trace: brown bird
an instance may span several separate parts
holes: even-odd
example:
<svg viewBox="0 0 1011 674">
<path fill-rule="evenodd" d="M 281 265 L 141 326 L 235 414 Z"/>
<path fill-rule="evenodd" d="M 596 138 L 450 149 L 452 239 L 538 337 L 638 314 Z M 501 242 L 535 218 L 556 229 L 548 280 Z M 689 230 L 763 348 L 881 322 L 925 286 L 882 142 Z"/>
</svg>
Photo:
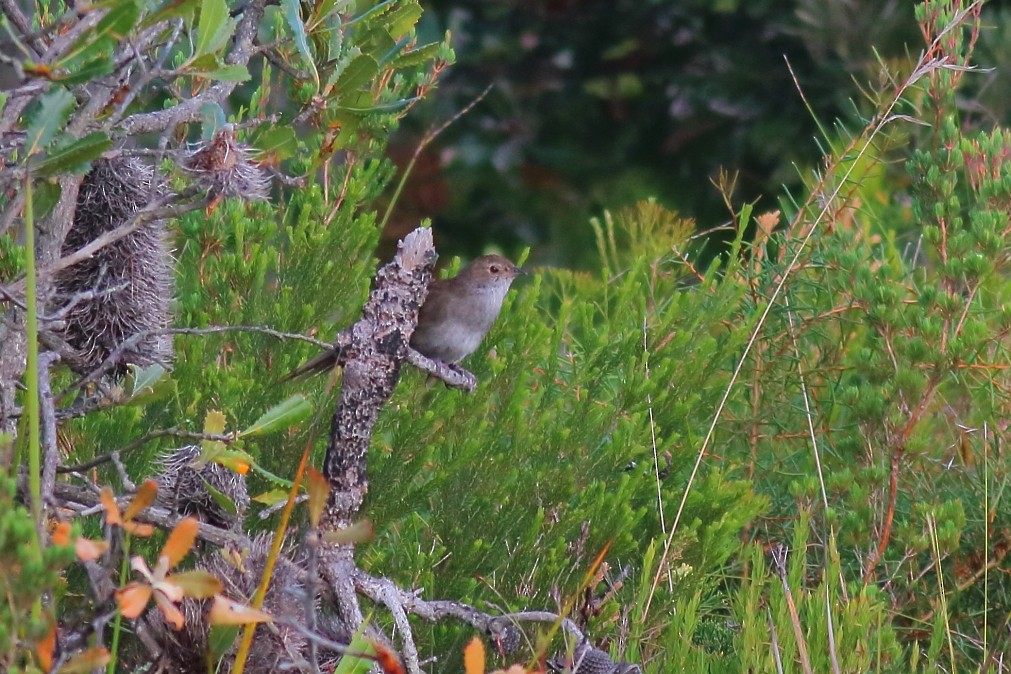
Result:
<svg viewBox="0 0 1011 674">
<path fill-rule="evenodd" d="M 433 281 L 430 285 L 427 298 L 419 312 L 419 319 L 409 345 L 425 356 L 454 365 L 476 350 L 498 317 L 508 289 L 515 278 L 526 273 L 506 258 L 495 254 L 480 256 L 468 264 L 453 278 Z M 306 374 L 325 371 L 339 364 L 337 350 L 330 350 L 310 360 L 282 379 L 284 381 Z"/>
</svg>

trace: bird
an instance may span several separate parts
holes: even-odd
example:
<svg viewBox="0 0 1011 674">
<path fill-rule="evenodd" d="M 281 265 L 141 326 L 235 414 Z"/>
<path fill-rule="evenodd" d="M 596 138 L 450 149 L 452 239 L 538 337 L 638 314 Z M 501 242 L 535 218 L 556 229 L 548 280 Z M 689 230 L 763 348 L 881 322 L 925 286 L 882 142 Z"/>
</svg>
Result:
<svg viewBox="0 0 1011 674">
<path fill-rule="evenodd" d="M 513 281 L 518 277 L 527 273 L 505 257 L 493 253 L 478 257 L 462 268 L 455 277 L 433 281 L 429 287 L 427 298 L 420 308 L 418 322 L 410 340 L 411 347 L 428 358 L 454 365 L 475 351 L 483 340 L 500 314 L 504 299 Z M 331 349 L 305 363 L 280 380 L 287 381 L 301 376 L 325 371 L 334 367 L 339 361 L 337 349 Z"/>
</svg>

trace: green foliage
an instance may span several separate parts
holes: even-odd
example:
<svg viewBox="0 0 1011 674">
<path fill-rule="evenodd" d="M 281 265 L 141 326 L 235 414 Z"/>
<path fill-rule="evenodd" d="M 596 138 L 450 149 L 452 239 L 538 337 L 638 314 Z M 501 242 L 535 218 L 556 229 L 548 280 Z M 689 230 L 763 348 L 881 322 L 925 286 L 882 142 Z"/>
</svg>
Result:
<svg viewBox="0 0 1011 674">
<path fill-rule="evenodd" d="M 33 668 L 34 659 L 30 652 L 31 646 L 42 641 L 56 620 L 51 601 L 44 609 L 39 603 L 41 597 L 51 597 L 63 587 L 62 574 L 75 557 L 72 547 L 49 545 L 39 557 L 35 543 L 35 520 L 29 511 L 18 503 L 15 497 L 15 479 L 0 473 L 0 585 L 3 589 L 3 600 L 0 604 L 0 663 L 6 667 L 26 668 L 21 671 L 39 671 Z"/>
</svg>

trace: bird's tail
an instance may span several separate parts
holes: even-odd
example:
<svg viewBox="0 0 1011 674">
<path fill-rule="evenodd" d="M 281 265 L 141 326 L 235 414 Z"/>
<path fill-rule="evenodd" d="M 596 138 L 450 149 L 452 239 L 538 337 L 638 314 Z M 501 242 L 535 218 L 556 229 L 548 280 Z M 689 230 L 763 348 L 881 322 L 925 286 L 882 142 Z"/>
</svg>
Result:
<svg viewBox="0 0 1011 674">
<path fill-rule="evenodd" d="M 341 364 L 340 353 L 339 349 L 329 349 L 304 363 L 289 373 L 278 379 L 279 383 L 288 382 L 303 377 L 326 372 L 336 367 Z"/>
</svg>

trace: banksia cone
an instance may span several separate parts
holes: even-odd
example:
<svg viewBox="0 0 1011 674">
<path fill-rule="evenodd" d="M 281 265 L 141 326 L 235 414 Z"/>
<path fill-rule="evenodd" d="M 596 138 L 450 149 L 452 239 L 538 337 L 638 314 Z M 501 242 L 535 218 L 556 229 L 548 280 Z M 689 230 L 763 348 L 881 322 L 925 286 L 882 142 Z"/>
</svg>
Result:
<svg viewBox="0 0 1011 674">
<path fill-rule="evenodd" d="M 272 625 L 258 625 L 244 672 L 251 674 L 269 674 L 275 672 L 310 672 L 307 660 L 309 642 L 302 632 L 290 624 L 307 625 L 304 579 L 304 573 L 297 564 L 283 554 L 278 558 L 264 601 L 263 609 L 277 618 Z M 165 622 L 160 611 L 149 611 L 147 619 L 151 633 L 162 648 L 162 666 L 168 671 L 184 674 L 203 674 L 208 671 L 206 657 L 209 646 L 210 627 L 208 621 L 209 601 L 186 598 L 179 604 L 185 620 L 183 628 L 177 631 Z M 262 534 L 252 541 L 249 551 L 241 551 L 241 561 L 229 561 L 233 554 L 222 554 L 216 550 L 209 553 L 200 566 L 222 580 L 224 596 L 246 603 L 252 598 L 260 581 L 271 546 L 271 534 Z M 222 660 L 219 672 L 231 672 L 235 643 Z M 320 649 L 320 661 L 336 660 L 336 654 Z M 325 638 L 346 643 L 349 637 L 324 632 Z"/>
<path fill-rule="evenodd" d="M 240 530 L 249 501 L 245 477 L 214 462 L 208 462 L 198 467 L 193 465 L 202 453 L 198 445 L 190 445 L 170 452 L 161 459 L 161 472 L 157 478 L 158 488 L 158 503 L 181 515 L 192 515 L 205 522 L 226 529 Z"/>
<path fill-rule="evenodd" d="M 229 124 L 218 131 L 210 142 L 199 145 L 194 151 L 188 154 L 183 163 L 183 168 L 197 179 L 198 183 L 209 191 L 215 197 L 235 197 L 249 201 L 266 199 L 268 193 L 269 181 L 263 170 L 252 162 L 248 146 L 238 143 L 233 126 Z"/>
<path fill-rule="evenodd" d="M 56 310 L 72 305 L 65 315 L 64 339 L 73 352 L 66 355 L 66 361 L 80 374 L 93 371 L 130 338 L 138 334 L 166 329 L 170 323 L 169 305 L 172 293 L 172 258 L 164 222 L 145 222 L 127 235 L 97 251 L 93 256 L 61 271 L 56 278 Z M 163 185 L 155 183 L 153 190 L 154 171 L 134 158 L 98 159 L 80 186 L 73 224 L 63 244 L 62 255 L 72 254 L 100 236 L 122 225 L 154 199 L 165 194 Z M 172 354 L 171 336 L 163 335 L 146 335 L 122 350 L 110 370 L 117 375 L 125 374 L 127 364 L 146 365 L 170 362 Z"/>
</svg>

